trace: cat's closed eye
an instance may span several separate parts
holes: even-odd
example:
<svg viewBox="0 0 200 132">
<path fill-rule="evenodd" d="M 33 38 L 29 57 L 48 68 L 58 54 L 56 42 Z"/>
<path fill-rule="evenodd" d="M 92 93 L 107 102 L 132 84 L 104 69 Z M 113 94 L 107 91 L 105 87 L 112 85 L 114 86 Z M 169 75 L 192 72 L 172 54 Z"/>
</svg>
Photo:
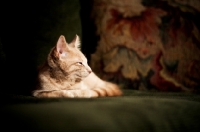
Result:
<svg viewBox="0 0 200 132">
<path fill-rule="evenodd" d="M 83 65 L 83 63 L 81 62 L 77 62 L 78 65 Z"/>
</svg>

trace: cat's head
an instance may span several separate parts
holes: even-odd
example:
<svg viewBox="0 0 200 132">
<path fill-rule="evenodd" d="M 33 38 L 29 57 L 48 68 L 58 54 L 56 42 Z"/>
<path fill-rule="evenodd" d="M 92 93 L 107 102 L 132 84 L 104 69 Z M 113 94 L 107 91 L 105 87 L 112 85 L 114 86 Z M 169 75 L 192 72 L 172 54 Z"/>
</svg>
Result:
<svg viewBox="0 0 200 132">
<path fill-rule="evenodd" d="M 52 56 L 53 53 L 53 57 L 50 58 L 52 59 L 53 58 L 57 60 L 55 62 L 54 60 L 54 65 L 56 65 L 67 74 L 67 76 L 71 77 L 77 80 L 81 80 L 89 75 L 92 71 L 90 67 L 88 66 L 86 57 L 83 54 L 80 50 L 80 40 L 78 35 L 76 35 L 74 39 L 68 44 L 66 41 L 64 36 L 62 35 L 61 35 L 58 40 L 56 45 L 53 50 L 53 52 L 49 55 Z M 58 64 L 55 64 L 56 63 Z"/>
</svg>

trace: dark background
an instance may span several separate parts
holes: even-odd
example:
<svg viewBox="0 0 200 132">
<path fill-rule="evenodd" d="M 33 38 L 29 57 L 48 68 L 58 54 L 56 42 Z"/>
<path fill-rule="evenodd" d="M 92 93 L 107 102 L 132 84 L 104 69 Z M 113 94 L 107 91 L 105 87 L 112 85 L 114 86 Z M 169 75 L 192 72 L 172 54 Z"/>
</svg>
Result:
<svg viewBox="0 0 200 132">
<path fill-rule="evenodd" d="M 0 72 L 1 70 L 1 87 L 1 91 L 10 93 L 25 94 L 29 94 L 33 87 L 34 87 L 37 67 L 44 62 L 50 49 L 55 45 L 60 35 L 64 35 L 69 43 L 76 34 L 80 36 L 82 43 L 82 50 L 88 59 L 90 58 L 90 54 L 95 50 L 96 43 L 94 31 L 94 27 L 90 18 L 91 0 L 84 1 L 74 0 L 61 0 L 57 1 L 53 0 L 48 0 L 40 1 L 31 0 L 22 2 L 18 1 L 0 1 L 0 41 L 1 63 Z"/>
</svg>

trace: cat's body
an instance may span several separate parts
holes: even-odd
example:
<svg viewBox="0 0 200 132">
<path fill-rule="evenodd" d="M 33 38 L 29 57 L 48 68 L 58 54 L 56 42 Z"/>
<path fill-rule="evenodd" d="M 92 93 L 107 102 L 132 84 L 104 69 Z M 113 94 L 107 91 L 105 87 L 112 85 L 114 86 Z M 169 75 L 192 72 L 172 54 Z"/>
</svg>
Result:
<svg viewBox="0 0 200 132">
<path fill-rule="evenodd" d="M 38 74 L 38 78 L 36 90 L 33 91 L 33 96 L 38 97 L 64 97 L 75 98 L 73 97 L 84 98 L 96 97 L 107 96 L 118 96 L 122 94 L 122 93 L 118 86 L 115 84 L 108 82 L 102 80 L 93 73 L 91 69 L 88 65 L 85 57 L 78 48 L 80 44 L 79 38 L 77 34 L 73 41 L 69 44 L 66 42 L 64 36 L 61 35 L 55 47 L 53 47 L 48 56 L 47 60 L 44 65 L 39 68 Z"/>
</svg>

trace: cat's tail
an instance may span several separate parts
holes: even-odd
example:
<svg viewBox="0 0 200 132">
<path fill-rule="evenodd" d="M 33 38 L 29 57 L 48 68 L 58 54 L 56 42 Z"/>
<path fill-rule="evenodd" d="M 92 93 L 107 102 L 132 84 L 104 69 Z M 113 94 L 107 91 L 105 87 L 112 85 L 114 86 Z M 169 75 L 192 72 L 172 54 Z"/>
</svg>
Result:
<svg viewBox="0 0 200 132">
<path fill-rule="evenodd" d="M 110 82 L 104 82 L 104 86 L 103 87 L 92 89 L 97 92 L 97 93 L 100 97 L 103 96 L 121 96 L 123 94 L 121 90 L 118 85 L 115 84 Z"/>
</svg>

